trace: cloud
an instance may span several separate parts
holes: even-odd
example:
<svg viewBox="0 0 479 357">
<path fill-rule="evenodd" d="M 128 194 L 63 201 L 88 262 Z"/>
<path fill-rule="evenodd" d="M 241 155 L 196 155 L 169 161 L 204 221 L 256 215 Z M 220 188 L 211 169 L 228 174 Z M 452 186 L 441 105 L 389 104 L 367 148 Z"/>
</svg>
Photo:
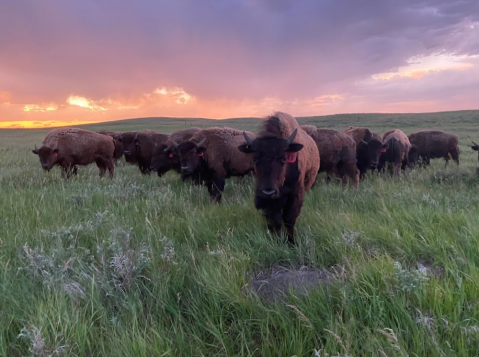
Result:
<svg viewBox="0 0 479 357">
<path fill-rule="evenodd" d="M 332 109 L 342 112 L 355 108 L 360 97 L 366 111 L 400 101 L 399 97 L 407 97 L 404 88 L 415 93 L 418 101 L 429 102 L 430 80 L 445 92 L 447 88 L 469 96 L 462 86 L 448 81 L 470 72 L 477 63 L 473 60 L 479 53 L 479 1 L 421 0 L 388 1 L 380 0 L 350 1 L 284 0 L 278 1 L 230 0 L 135 2 L 106 0 L 98 2 L 52 0 L 46 3 L 30 0 L 0 3 L 0 32 L 10 34 L 0 37 L 0 93 L 8 93 L 8 101 L 0 95 L 0 102 L 11 102 L 8 111 L 40 103 L 56 103 L 58 115 L 79 115 L 84 119 L 107 117 L 114 111 L 119 116 L 148 114 L 176 116 L 196 115 L 224 115 L 232 113 L 251 115 L 276 105 L 310 115 L 329 113 Z M 32 110 L 21 115 L 46 115 L 39 110 Z M 377 83 L 373 78 L 389 78 L 390 83 Z M 447 58 L 450 63 L 437 63 Z M 401 77 L 421 79 L 410 81 Z"/>
</svg>

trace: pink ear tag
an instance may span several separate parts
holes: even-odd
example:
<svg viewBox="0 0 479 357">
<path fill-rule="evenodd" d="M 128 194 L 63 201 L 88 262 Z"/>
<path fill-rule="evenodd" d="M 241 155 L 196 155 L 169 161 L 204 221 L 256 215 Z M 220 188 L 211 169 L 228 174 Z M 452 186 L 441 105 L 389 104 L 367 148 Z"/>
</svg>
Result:
<svg viewBox="0 0 479 357">
<path fill-rule="evenodd" d="M 382 148 L 381 147 L 380 152 L 383 153 L 387 151 L 387 148 Z"/>
<path fill-rule="evenodd" d="M 173 153 L 169 153 L 168 157 L 169 156 L 171 159 L 173 157 Z"/>
<path fill-rule="evenodd" d="M 203 156 L 204 152 L 200 152 L 196 154 L 198 155 L 196 156 Z"/>
<path fill-rule="evenodd" d="M 285 155 L 285 161 L 289 163 L 294 163 L 296 161 L 297 157 L 297 153 L 295 152 L 286 152 Z"/>
<path fill-rule="evenodd" d="M 57 157 L 58 154 L 57 153 L 53 153 L 53 157 Z"/>
</svg>

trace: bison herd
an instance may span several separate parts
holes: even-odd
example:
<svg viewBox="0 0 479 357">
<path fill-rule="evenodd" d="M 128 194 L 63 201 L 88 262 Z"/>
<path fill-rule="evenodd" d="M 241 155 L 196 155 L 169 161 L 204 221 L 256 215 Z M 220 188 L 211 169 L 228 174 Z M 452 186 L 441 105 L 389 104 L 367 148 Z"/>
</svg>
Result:
<svg viewBox="0 0 479 357">
<path fill-rule="evenodd" d="M 318 173 L 326 171 L 328 180 L 335 174 L 346 186 L 350 179 L 355 189 L 368 170 L 389 170 L 392 176 L 399 176 L 402 169 L 416 165 L 427 166 L 433 158 L 444 158 L 447 164 L 451 158 L 459 165 L 458 137 L 447 132 L 426 130 L 407 135 L 399 129 L 390 130 L 382 136 L 365 127 L 350 127 L 343 131 L 318 128 L 312 125 L 300 126 L 295 118 L 285 113 L 277 112 L 263 120 L 263 129 L 257 134 L 226 127 L 192 128 L 177 131 L 169 135 L 150 130 L 120 133 L 105 131 L 96 132 L 74 128 L 55 129 L 47 134 L 40 148 L 35 145 L 34 154 L 38 155 L 43 169 L 49 171 L 55 164 L 61 167 L 63 176 L 67 178 L 77 173 L 77 165 L 97 164 L 101 178 L 108 169 L 110 178 L 114 176 L 114 165 L 123 155 L 127 163 L 138 166 L 142 175 L 156 171 L 159 177 L 172 169 L 180 174 L 182 180 L 191 180 L 198 185 L 206 185 L 212 201 L 220 203 L 227 178 L 234 176 L 241 177 L 253 171 L 256 180 L 254 203 L 257 209 L 263 211 L 269 229 L 279 235 L 284 226 L 289 244 L 294 244 L 294 227 L 302 207 L 305 194 L 313 185 Z M 479 152 L 479 144 L 473 142 L 472 149 Z"/>
</svg>

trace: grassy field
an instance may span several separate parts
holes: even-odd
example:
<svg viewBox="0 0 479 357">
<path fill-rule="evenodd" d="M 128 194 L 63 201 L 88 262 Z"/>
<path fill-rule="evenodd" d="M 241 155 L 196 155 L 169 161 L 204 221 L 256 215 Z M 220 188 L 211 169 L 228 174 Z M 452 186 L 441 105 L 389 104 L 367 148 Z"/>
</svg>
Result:
<svg viewBox="0 0 479 357">
<path fill-rule="evenodd" d="M 381 133 L 392 128 L 402 128 L 407 134 L 425 128 L 436 128 L 459 135 L 461 166 L 452 163 L 445 169 L 443 160 L 434 160 L 429 168 L 408 170 L 397 180 L 385 175 L 369 175 L 356 190 L 343 188 L 337 183 L 326 184 L 322 174 L 308 195 L 297 225 L 297 247 L 289 248 L 267 232 L 262 215 L 253 208 L 253 179 L 229 179 L 221 205 L 211 204 L 206 189 L 179 182 L 177 174 L 142 176 L 137 168 L 120 161 L 113 180 L 99 179 L 97 166 L 80 167 L 78 176 L 65 182 L 57 169 L 43 173 L 38 158 L 30 152 L 34 144 L 40 144 L 47 130 L 0 130 L 0 356 L 424 356 L 477 356 L 479 343 L 479 183 L 477 154 L 469 148 L 470 140 L 479 141 L 479 110 L 423 114 L 358 114 L 300 118 L 300 123 L 339 129 L 352 125 L 369 127 Z M 216 121 L 201 119 L 146 118 L 83 126 L 89 129 L 122 131 L 152 129 L 167 133 L 190 126 L 228 126 L 256 131 L 260 120 L 251 118 Z M 284 268 L 293 276 L 314 272 L 323 275 L 307 293 L 293 290 L 272 302 L 271 297 L 252 290 L 271 276 L 278 278 Z"/>
</svg>

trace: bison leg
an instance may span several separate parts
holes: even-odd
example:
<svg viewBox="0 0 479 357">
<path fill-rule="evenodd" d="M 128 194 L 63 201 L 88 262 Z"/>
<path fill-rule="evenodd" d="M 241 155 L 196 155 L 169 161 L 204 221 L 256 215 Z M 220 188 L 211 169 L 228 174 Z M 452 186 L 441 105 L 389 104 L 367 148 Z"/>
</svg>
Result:
<svg viewBox="0 0 479 357">
<path fill-rule="evenodd" d="M 458 166 L 459 164 L 459 152 L 455 151 L 451 151 L 450 154 L 451 155 L 453 160 L 455 161 Z"/>
<path fill-rule="evenodd" d="M 76 175 L 77 173 L 77 167 L 74 165 L 64 165 L 66 166 L 61 166 L 62 170 L 61 173 L 63 178 L 69 179 L 72 175 Z"/>
<path fill-rule="evenodd" d="M 294 195 L 290 195 L 287 200 L 283 212 L 283 219 L 287 232 L 288 243 L 291 245 L 295 245 L 295 229 L 294 229 L 297 218 L 300 214 L 304 199 L 304 193 L 302 194 Z"/>
<path fill-rule="evenodd" d="M 281 230 L 283 223 L 283 219 L 280 211 L 276 210 L 278 209 L 271 208 L 264 211 L 264 215 L 267 222 L 268 230 L 280 237 L 281 234 Z"/>
<path fill-rule="evenodd" d="M 221 178 L 215 178 L 215 179 L 208 181 L 207 184 L 208 191 L 212 200 L 217 203 L 221 203 L 222 193 L 224 189 L 225 185 L 225 179 Z"/>
<path fill-rule="evenodd" d="M 98 167 L 100 171 L 99 176 L 102 177 L 103 177 L 106 171 L 106 166 L 104 160 L 100 158 L 95 161 L 97 166 Z"/>
<path fill-rule="evenodd" d="M 110 179 L 113 179 L 114 173 L 114 165 L 112 161 L 113 160 L 107 160 L 106 162 L 106 166 L 109 172 L 109 175 Z"/>
</svg>

